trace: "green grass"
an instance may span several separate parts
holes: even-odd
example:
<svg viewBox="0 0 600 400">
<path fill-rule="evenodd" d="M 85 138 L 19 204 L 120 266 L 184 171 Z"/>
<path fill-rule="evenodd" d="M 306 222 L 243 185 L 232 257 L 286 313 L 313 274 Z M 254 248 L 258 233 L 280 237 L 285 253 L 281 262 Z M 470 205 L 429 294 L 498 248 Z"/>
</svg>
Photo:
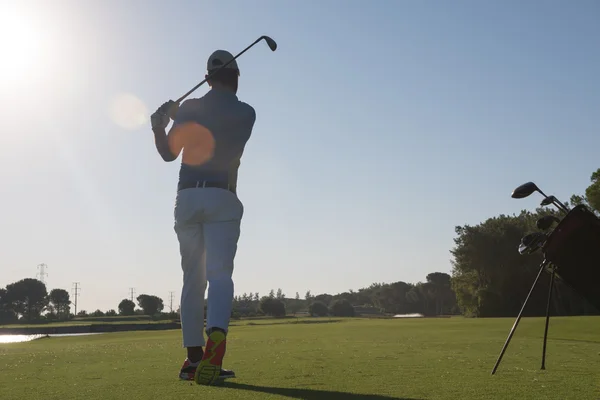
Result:
<svg viewBox="0 0 600 400">
<path fill-rule="evenodd" d="M 462 318 L 374 320 L 320 320 L 327 323 L 295 323 L 291 321 L 264 321 L 240 324 L 231 328 L 225 367 L 233 368 L 239 376 L 224 387 L 205 387 L 176 380 L 184 355 L 179 331 L 124 332 L 85 337 L 49 338 L 28 343 L 0 345 L 0 400 L 101 399 L 300 399 L 317 400 L 400 399 L 581 399 L 600 399 L 600 318 L 596 317 L 552 318 L 549 332 L 547 371 L 539 370 L 544 322 L 542 318 L 523 318 L 495 376 L 490 373 L 514 319 L 466 319 Z"/>
</svg>

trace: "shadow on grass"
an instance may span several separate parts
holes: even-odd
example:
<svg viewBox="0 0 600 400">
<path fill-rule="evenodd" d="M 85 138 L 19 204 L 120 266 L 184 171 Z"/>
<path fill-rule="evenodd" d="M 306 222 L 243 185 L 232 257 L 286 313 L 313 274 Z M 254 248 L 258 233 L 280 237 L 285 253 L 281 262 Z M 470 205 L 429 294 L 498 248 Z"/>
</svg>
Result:
<svg viewBox="0 0 600 400">
<path fill-rule="evenodd" d="M 589 343 L 596 344 L 600 343 L 600 340 L 586 340 L 580 339 L 560 338 L 550 338 L 549 336 L 548 340 L 563 341 L 572 342 Z"/>
<path fill-rule="evenodd" d="M 224 388 L 250 391 L 260 393 L 270 394 L 289 397 L 289 398 L 307 400 L 369 400 L 420 400 L 418 399 L 413 399 L 370 394 L 355 394 L 346 392 L 306 389 L 269 387 L 232 383 L 228 382 L 224 384 Z"/>
</svg>

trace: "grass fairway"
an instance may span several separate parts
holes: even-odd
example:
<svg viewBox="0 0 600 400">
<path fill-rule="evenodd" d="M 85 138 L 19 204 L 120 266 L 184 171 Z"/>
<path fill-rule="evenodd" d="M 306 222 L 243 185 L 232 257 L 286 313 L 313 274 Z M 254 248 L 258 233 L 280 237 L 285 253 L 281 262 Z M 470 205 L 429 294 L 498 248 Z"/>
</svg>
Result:
<svg viewBox="0 0 600 400">
<path fill-rule="evenodd" d="M 351 400 L 366 399 L 537 399 L 600 399 L 600 318 L 593 317 L 551 319 L 546 372 L 540 370 L 544 319 L 540 318 L 522 320 L 496 375 L 491 377 L 490 372 L 514 320 L 510 319 L 462 319 L 340 320 L 336 322 L 270 324 L 266 321 L 256 324 L 231 327 L 225 367 L 234 369 L 238 377 L 223 387 L 205 387 L 176 380 L 183 358 L 180 331 L 161 331 L 113 333 L 94 336 L 43 339 L 28 343 L 0 345 L 0 400 L 64 399 L 287 399 Z"/>
</svg>

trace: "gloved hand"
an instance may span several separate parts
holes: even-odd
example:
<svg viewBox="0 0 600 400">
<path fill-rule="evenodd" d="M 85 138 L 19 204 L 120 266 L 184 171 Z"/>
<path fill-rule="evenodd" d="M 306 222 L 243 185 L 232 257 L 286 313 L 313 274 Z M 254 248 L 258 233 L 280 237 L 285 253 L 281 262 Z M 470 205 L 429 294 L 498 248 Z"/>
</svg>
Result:
<svg viewBox="0 0 600 400">
<path fill-rule="evenodd" d="M 166 129 L 171 119 L 175 118 L 178 108 L 178 104 L 171 100 L 160 106 L 151 116 L 151 123 L 152 129 Z"/>
</svg>

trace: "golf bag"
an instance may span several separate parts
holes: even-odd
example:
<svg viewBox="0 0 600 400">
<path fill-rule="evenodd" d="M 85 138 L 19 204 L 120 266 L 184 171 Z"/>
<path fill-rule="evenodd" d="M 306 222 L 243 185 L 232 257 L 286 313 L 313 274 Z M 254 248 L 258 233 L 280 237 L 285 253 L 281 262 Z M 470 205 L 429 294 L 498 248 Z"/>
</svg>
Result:
<svg viewBox="0 0 600 400">
<path fill-rule="evenodd" d="M 556 227 L 550 235 L 542 248 L 546 261 L 554 266 L 556 275 L 597 309 L 600 310 L 600 219 L 593 214 L 585 205 L 580 205 L 573 208 Z"/>
<path fill-rule="evenodd" d="M 551 273 L 550 286 L 548 293 L 545 328 L 543 344 L 541 370 L 545 369 L 545 365 L 547 338 L 550 314 L 550 308 L 555 276 L 584 298 L 600 312 L 600 219 L 584 205 L 578 205 L 569 211 L 548 236 L 541 249 L 544 255 L 544 260 L 541 265 L 535 280 L 493 368 L 491 375 L 495 374 L 521 318 L 528 301 L 538 282 L 541 275 L 544 271 Z"/>
</svg>

